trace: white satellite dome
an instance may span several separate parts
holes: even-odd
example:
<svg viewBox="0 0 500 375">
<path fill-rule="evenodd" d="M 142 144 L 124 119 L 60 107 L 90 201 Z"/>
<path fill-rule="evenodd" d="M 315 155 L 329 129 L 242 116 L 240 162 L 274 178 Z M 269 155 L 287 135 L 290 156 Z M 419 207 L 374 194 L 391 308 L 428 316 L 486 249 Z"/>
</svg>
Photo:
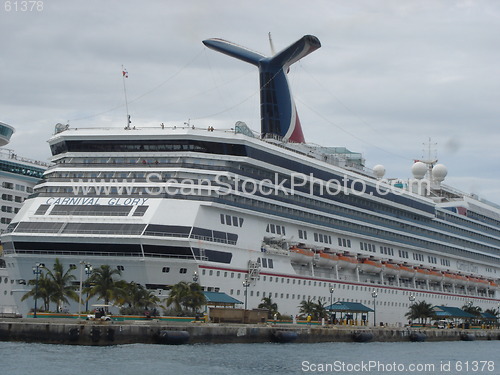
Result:
<svg viewBox="0 0 500 375">
<path fill-rule="evenodd" d="M 373 167 L 373 172 L 376 178 L 380 179 L 381 178 L 384 176 L 386 171 L 384 166 L 379 164 Z"/>
<path fill-rule="evenodd" d="M 445 165 L 441 164 L 437 164 L 433 167 L 432 171 L 432 175 L 435 181 L 440 183 L 440 182 L 444 181 L 444 180 L 448 173 L 447 168 Z"/>
<path fill-rule="evenodd" d="M 412 173 L 415 179 L 423 179 L 427 171 L 427 166 L 425 163 L 418 161 L 414 163 L 411 169 L 412 171 Z"/>
</svg>

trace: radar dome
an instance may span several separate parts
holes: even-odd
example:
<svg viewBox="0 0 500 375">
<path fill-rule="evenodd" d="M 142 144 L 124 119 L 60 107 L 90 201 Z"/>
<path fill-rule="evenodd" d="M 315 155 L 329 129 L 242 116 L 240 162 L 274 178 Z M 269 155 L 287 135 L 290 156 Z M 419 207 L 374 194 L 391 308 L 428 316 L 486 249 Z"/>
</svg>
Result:
<svg viewBox="0 0 500 375">
<path fill-rule="evenodd" d="M 432 175 L 434 179 L 436 182 L 440 182 L 444 181 L 444 180 L 447 175 L 448 171 L 446 166 L 442 164 L 437 164 L 433 167 L 432 171 Z"/>
<path fill-rule="evenodd" d="M 382 178 L 385 174 L 386 171 L 384 166 L 382 165 L 377 165 L 373 167 L 373 172 L 376 178 Z"/>
<path fill-rule="evenodd" d="M 423 179 L 427 171 L 427 166 L 425 163 L 418 161 L 419 162 L 414 163 L 411 169 L 412 169 L 412 173 L 415 179 Z"/>
</svg>

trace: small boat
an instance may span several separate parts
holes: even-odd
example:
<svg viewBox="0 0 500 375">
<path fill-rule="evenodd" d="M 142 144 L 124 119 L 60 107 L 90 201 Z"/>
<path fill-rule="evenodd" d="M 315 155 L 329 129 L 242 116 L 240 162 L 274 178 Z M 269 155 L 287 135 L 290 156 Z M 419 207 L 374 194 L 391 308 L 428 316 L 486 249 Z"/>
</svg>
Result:
<svg viewBox="0 0 500 375">
<path fill-rule="evenodd" d="M 412 268 L 406 265 L 400 265 L 400 277 L 405 278 L 412 278 L 414 277 L 416 272 L 415 269 Z"/>
<path fill-rule="evenodd" d="M 313 261 L 314 253 L 312 250 L 294 246 L 290 248 L 290 253 L 291 261 L 295 263 L 306 264 L 310 263 Z"/>
<path fill-rule="evenodd" d="M 352 256 L 345 254 L 341 254 L 343 255 L 338 255 L 338 261 L 339 267 L 343 268 L 344 269 L 355 269 L 358 265 L 359 264 L 358 259 Z"/>
<path fill-rule="evenodd" d="M 380 273 L 382 270 L 382 265 L 380 262 L 370 259 L 362 259 L 359 264 L 360 269 L 365 272 L 372 273 Z"/>
<path fill-rule="evenodd" d="M 443 277 L 444 277 L 441 271 L 435 270 L 429 270 L 429 280 L 436 282 L 438 282 L 442 281 Z"/>
<path fill-rule="evenodd" d="M 320 267 L 324 267 L 333 268 L 337 263 L 339 259 L 339 257 L 335 254 L 322 251 L 320 252 L 315 254 L 314 258 L 315 260 L 315 264 Z"/>
<path fill-rule="evenodd" d="M 385 274 L 390 275 L 398 275 L 400 272 L 401 268 L 398 264 L 387 262 L 382 262 L 383 266 L 383 270 Z"/>
<path fill-rule="evenodd" d="M 420 267 L 415 269 L 416 271 L 416 278 L 420 279 L 424 279 L 424 280 L 429 278 L 430 274 L 430 270 L 429 270 L 425 268 L 420 268 Z"/>
</svg>

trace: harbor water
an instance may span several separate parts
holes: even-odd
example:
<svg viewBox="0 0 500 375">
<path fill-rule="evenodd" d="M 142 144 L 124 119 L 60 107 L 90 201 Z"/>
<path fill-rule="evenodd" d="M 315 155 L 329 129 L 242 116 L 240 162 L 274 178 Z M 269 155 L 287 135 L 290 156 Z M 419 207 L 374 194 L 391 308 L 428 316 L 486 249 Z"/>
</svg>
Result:
<svg viewBox="0 0 500 375">
<path fill-rule="evenodd" d="M 247 375 L 266 374 L 367 374 L 500 374 L 500 341 L 476 341 L 472 342 L 452 341 L 453 342 L 343 343 L 292 344 L 201 344 L 176 346 L 136 344 L 101 347 L 40 344 L 12 342 L 0 342 L 0 368 L 2 374 L 17 375 L 35 374 L 40 375 L 67 375 L 100 374 L 112 375 L 163 374 Z"/>
</svg>

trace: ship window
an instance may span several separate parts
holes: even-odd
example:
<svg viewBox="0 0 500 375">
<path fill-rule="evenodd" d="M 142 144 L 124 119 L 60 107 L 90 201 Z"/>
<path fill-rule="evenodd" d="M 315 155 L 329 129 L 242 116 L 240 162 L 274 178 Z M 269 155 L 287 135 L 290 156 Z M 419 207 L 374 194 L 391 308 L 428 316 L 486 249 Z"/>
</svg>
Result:
<svg viewBox="0 0 500 375">
<path fill-rule="evenodd" d="M 243 218 L 239 218 L 239 226 L 242 227 L 243 223 L 244 218 L 243 220 Z"/>
<path fill-rule="evenodd" d="M 234 272 L 231 272 L 231 278 L 234 278 Z"/>
<path fill-rule="evenodd" d="M 262 266 L 266 268 L 268 267 L 267 259 L 266 258 L 262 258 Z"/>
<path fill-rule="evenodd" d="M 269 278 L 270 283 L 271 282 L 273 281 L 273 277 L 271 275 Z"/>
<path fill-rule="evenodd" d="M 224 215 L 225 214 L 220 214 L 220 220 L 221 224 L 225 224 Z"/>
<path fill-rule="evenodd" d="M 124 266 L 120 265 L 118 265 L 117 268 L 118 270 L 123 271 L 124 271 Z"/>
<path fill-rule="evenodd" d="M 233 216 L 232 219 L 232 225 L 237 227 L 238 225 L 238 218 L 235 216 Z"/>
<path fill-rule="evenodd" d="M 276 226 L 276 233 L 280 235 L 281 235 L 281 228 L 278 224 L 278 226 Z"/>
<path fill-rule="evenodd" d="M 209 276 L 212 276 L 213 274 L 213 270 L 209 270 Z"/>
<path fill-rule="evenodd" d="M 216 276 L 219 277 L 220 275 L 220 271 L 217 271 Z"/>
<path fill-rule="evenodd" d="M 231 216 L 229 215 L 225 215 L 225 220 L 227 225 L 231 225 Z"/>
<path fill-rule="evenodd" d="M 316 241 L 317 243 L 318 239 L 318 235 L 315 231 L 314 236 L 314 241 Z"/>
<path fill-rule="evenodd" d="M 144 216 L 145 213 L 149 207 L 150 206 L 144 205 L 140 205 L 142 206 L 137 206 L 137 207 L 134 212 L 132 216 Z"/>
<path fill-rule="evenodd" d="M 275 226 L 274 224 L 270 224 L 270 227 L 271 233 L 276 233 Z"/>
<path fill-rule="evenodd" d="M 179 273 L 184 274 L 188 273 L 187 272 L 187 268 L 180 268 Z"/>
<path fill-rule="evenodd" d="M 268 259 L 268 268 L 274 268 L 273 265 L 273 261 L 272 259 Z"/>
<path fill-rule="evenodd" d="M 170 267 L 163 267 L 162 270 L 163 273 L 168 273 L 170 271 Z"/>
<path fill-rule="evenodd" d="M 341 246 L 342 246 L 342 239 L 340 238 L 338 238 L 338 245 Z"/>
</svg>

